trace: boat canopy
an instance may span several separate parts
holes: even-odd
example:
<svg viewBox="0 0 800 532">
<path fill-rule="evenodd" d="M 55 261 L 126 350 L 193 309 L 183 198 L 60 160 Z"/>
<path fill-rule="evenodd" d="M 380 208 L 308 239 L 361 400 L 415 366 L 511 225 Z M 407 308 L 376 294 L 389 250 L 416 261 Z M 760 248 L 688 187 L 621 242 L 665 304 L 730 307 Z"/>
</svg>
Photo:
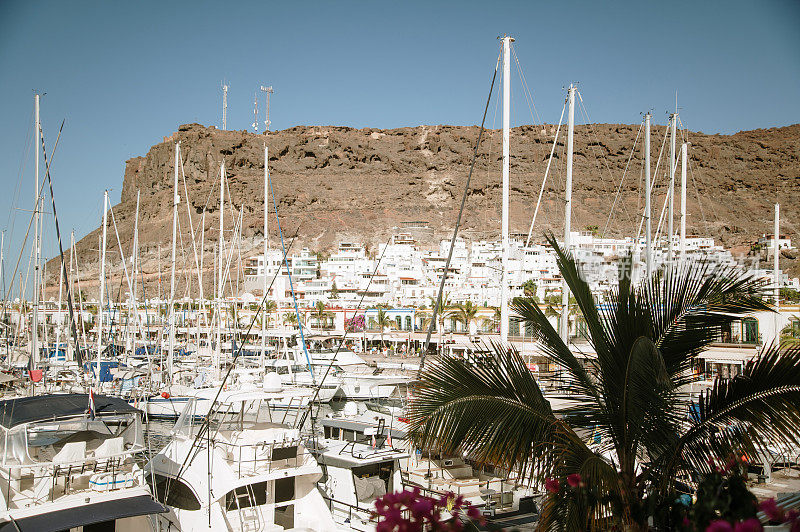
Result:
<svg viewBox="0 0 800 532">
<path fill-rule="evenodd" d="M 34 422 L 81 415 L 87 412 L 89 408 L 89 394 L 52 394 L 48 395 L 18 398 L 0 401 L 0 427 L 9 430 L 19 425 Z M 98 395 L 94 395 L 95 414 L 115 414 L 141 412 L 120 398 Z"/>
<path fill-rule="evenodd" d="M 0 523 L 0 532 L 54 532 L 106 522 L 124 518 L 168 512 L 168 508 L 157 502 L 147 495 L 137 496 L 111 500 L 98 503 L 77 505 L 73 507 Z"/>
</svg>

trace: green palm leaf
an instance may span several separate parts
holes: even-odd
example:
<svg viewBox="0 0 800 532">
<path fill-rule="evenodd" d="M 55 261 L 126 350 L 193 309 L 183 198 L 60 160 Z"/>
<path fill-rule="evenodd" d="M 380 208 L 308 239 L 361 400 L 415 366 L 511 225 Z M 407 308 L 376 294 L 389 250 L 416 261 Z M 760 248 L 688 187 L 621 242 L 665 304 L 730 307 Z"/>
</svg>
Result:
<svg viewBox="0 0 800 532">
<path fill-rule="evenodd" d="M 413 436 L 422 449 L 433 452 L 460 453 L 512 469 L 537 482 L 578 472 L 590 487 L 580 498 L 568 490 L 547 496 L 540 527 L 547 530 L 582 530 L 606 527 L 613 521 L 627 528 L 644 528 L 653 508 L 667 500 L 676 476 L 703 470 L 709 458 L 724 459 L 733 450 L 757 457 L 775 443 L 800 445 L 800 346 L 790 349 L 767 348 L 739 377 L 730 380 L 718 379 L 711 390 L 700 397 L 697 419 L 689 419 L 691 401 L 686 384 L 692 382 L 691 366 L 725 326 L 752 312 L 771 309 L 764 299 L 765 282 L 733 268 L 694 261 L 669 265 L 637 286 L 631 282 L 630 265 L 623 268 L 618 286 L 599 304 L 571 254 L 561 250 L 552 235 L 547 237 L 556 254 L 559 267 L 587 327 L 589 342 L 596 355 L 588 360 L 575 354 L 577 347 L 566 345 L 534 299 L 516 298 L 511 309 L 531 329 L 541 351 L 566 372 L 575 403 L 555 413 L 515 349 L 493 344 L 487 354 L 474 363 L 448 356 L 424 368 L 411 411 Z M 600 442 L 588 446 L 582 438 L 589 434 L 600 435 Z"/>
</svg>

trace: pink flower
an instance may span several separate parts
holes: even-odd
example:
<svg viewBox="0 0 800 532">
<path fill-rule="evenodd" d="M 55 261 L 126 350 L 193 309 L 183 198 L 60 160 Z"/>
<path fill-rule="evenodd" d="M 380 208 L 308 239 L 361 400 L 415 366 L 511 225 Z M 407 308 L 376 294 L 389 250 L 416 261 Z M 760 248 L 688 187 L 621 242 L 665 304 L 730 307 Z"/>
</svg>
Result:
<svg viewBox="0 0 800 532">
<path fill-rule="evenodd" d="M 582 479 L 579 473 L 574 473 L 567 476 L 567 483 L 568 483 L 570 487 L 575 488 L 581 485 L 582 483 Z"/>
<path fill-rule="evenodd" d="M 716 520 L 711 522 L 707 528 L 706 527 L 706 532 L 733 532 L 733 526 L 729 522 L 722 520 Z"/>
<path fill-rule="evenodd" d="M 475 507 L 470 505 L 467 511 L 467 515 L 470 519 L 475 520 L 482 521 L 483 517 L 480 511 Z"/>
<path fill-rule="evenodd" d="M 433 499 L 426 498 L 422 498 L 415 502 L 410 505 L 411 511 L 416 519 L 422 520 L 426 517 L 432 519 L 432 515 L 433 511 L 434 503 Z"/>
<path fill-rule="evenodd" d="M 774 498 L 769 498 L 771 499 L 766 499 L 759 504 L 759 510 L 763 511 L 770 521 L 775 522 L 781 523 L 785 521 L 784 510 L 778 506 Z"/>
<path fill-rule="evenodd" d="M 762 532 L 763 528 L 761 524 L 758 519 L 754 518 L 750 518 L 742 522 L 736 523 L 734 527 L 734 532 Z"/>
<path fill-rule="evenodd" d="M 557 479 L 547 478 L 545 484 L 546 490 L 554 494 L 559 492 L 560 488 L 560 483 Z"/>
</svg>

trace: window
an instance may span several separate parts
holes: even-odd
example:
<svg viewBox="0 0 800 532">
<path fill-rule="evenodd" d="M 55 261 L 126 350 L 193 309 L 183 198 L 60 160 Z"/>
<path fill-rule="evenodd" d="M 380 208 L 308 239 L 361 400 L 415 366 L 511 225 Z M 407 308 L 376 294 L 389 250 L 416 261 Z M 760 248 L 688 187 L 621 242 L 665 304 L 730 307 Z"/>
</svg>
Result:
<svg viewBox="0 0 800 532">
<path fill-rule="evenodd" d="M 275 504 L 290 501 L 295 498 L 295 477 L 289 477 L 287 478 L 280 478 L 275 480 Z"/>
<path fill-rule="evenodd" d="M 190 487 L 180 480 L 160 475 L 156 475 L 155 479 L 156 485 L 155 489 L 156 493 L 156 498 L 167 505 L 177 509 L 194 511 L 200 509 L 201 505 L 198 499 Z"/>
<path fill-rule="evenodd" d="M 267 481 L 257 483 L 236 488 L 226 494 L 226 511 L 237 510 L 241 508 L 264 505 L 267 501 Z"/>
<path fill-rule="evenodd" d="M 297 457 L 297 446 L 291 446 L 289 447 L 285 447 L 273 448 L 272 453 L 271 459 L 274 461 L 292 459 Z"/>
<path fill-rule="evenodd" d="M 294 505 L 292 504 L 287 506 L 275 508 L 274 521 L 276 525 L 280 525 L 283 529 L 288 530 L 294 528 Z"/>
<path fill-rule="evenodd" d="M 743 337 L 742 339 L 744 343 L 758 343 L 759 339 L 758 324 L 757 320 L 750 318 L 745 318 L 742 322 Z"/>
<path fill-rule="evenodd" d="M 796 318 L 792 317 L 794 318 L 790 318 L 789 324 L 788 333 L 792 338 L 800 338 L 800 318 Z"/>
</svg>

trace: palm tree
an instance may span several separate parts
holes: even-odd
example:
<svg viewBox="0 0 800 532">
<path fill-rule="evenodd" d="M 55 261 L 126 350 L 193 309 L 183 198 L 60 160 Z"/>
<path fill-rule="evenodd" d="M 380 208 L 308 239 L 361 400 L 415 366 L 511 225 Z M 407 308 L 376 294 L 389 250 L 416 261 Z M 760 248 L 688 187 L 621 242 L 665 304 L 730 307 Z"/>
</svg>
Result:
<svg viewBox="0 0 800 532">
<path fill-rule="evenodd" d="M 463 303 L 456 304 L 454 307 L 454 313 L 460 321 L 464 322 L 464 328 L 466 333 L 469 334 L 469 326 L 475 318 L 478 311 L 478 307 L 472 301 L 468 300 Z"/>
<path fill-rule="evenodd" d="M 264 302 L 262 314 L 267 321 L 266 322 L 267 328 L 269 327 L 270 319 L 271 314 L 277 309 L 277 303 L 273 300 L 268 300 Z"/>
<path fill-rule="evenodd" d="M 794 316 L 790 319 L 790 323 L 781 330 L 779 338 L 779 341 L 782 346 L 791 346 L 800 344 L 800 339 L 798 336 L 798 328 L 797 324 L 800 319 L 796 316 Z"/>
<path fill-rule="evenodd" d="M 770 443 L 800 444 L 800 347 L 767 346 L 739 377 L 718 380 L 696 400 L 689 395 L 687 387 L 694 379 L 691 370 L 701 352 L 715 339 L 723 327 L 751 312 L 770 309 L 764 298 L 765 284 L 749 274 L 731 268 L 694 262 L 668 266 L 636 287 L 625 274 L 602 306 L 598 305 L 570 255 L 564 253 L 550 235 L 560 269 L 586 321 L 589 341 L 598 355 L 587 369 L 565 344 L 536 303 L 519 299 L 512 309 L 531 327 L 543 351 L 566 371 L 576 401 L 556 414 L 516 350 L 495 344 L 480 365 L 450 357 L 424 368 L 409 415 L 415 442 L 423 451 L 468 454 L 479 461 L 503 466 L 541 485 L 548 478 L 561 481 L 548 483 L 551 490 L 542 506 L 541 527 L 545 530 L 586 530 L 617 525 L 626 530 L 647 530 L 647 520 L 673 501 L 676 478 L 690 482 L 713 467 L 713 460 L 725 460 L 733 453 L 758 458 Z M 570 477 L 585 486 L 582 492 L 566 486 L 565 478 Z M 592 432 L 601 438 L 590 447 L 583 439 Z"/>
<path fill-rule="evenodd" d="M 285 313 L 283 320 L 284 324 L 287 324 L 292 326 L 296 326 L 297 324 L 297 314 L 294 312 L 290 312 L 286 314 Z"/>
<path fill-rule="evenodd" d="M 380 331 L 381 346 L 383 349 L 384 343 L 384 339 L 383 335 L 384 331 L 384 328 L 388 327 L 391 328 L 394 324 L 394 322 L 389 316 L 383 308 L 378 308 L 377 318 L 376 316 L 375 322 L 378 327 Z"/>
<path fill-rule="evenodd" d="M 315 305 L 313 313 L 313 317 L 316 319 L 318 328 L 322 329 L 325 321 L 328 316 L 325 303 L 319 300 Z"/>
</svg>

